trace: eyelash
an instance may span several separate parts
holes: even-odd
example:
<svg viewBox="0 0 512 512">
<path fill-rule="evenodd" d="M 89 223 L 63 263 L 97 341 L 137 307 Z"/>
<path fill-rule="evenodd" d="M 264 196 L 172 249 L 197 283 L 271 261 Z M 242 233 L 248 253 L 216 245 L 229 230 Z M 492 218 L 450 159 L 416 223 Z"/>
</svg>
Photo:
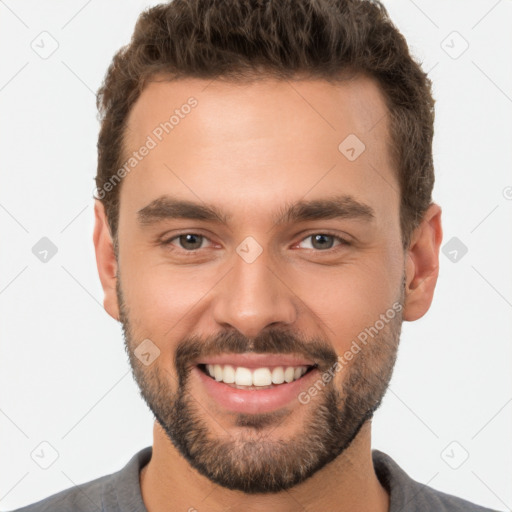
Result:
<svg viewBox="0 0 512 512">
<path fill-rule="evenodd" d="M 345 239 L 339 236 L 329 232 L 320 231 L 318 232 L 312 233 L 302 238 L 299 242 L 300 244 L 307 239 L 312 237 L 316 235 L 323 235 L 331 237 L 338 241 L 340 243 L 338 245 L 331 248 L 322 250 L 320 249 L 306 249 L 319 253 L 331 253 L 335 251 L 339 248 L 345 246 L 349 246 L 352 244 Z M 185 235 L 193 235 L 201 237 L 205 240 L 209 240 L 209 238 L 199 233 L 191 232 L 185 232 L 173 236 L 172 238 L 162 241 L 161 245 L 166 247 L 171 246 L 173 241 Z M 201 248 L 192 250 L 188 250 L 178 247 L 177 249 L 189 254 L 193 255 L 197 253 Z"/>
</svg>

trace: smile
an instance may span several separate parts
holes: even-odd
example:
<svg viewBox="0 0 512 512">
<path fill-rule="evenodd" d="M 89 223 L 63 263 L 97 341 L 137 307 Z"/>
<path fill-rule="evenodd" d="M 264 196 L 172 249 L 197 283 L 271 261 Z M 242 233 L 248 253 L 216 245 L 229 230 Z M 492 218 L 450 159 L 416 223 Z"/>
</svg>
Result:
<svg viewBox="0 0 512 512">
<path fill-rule="evenodd" d="M 253 369 L 240 366 L 236 367 L 228 364 L 224 365 L 216 364 L 199 364 L 199 369 L 218 382 L 222 382 L 236 389 L 269 389 L 281 384 L 294 382 L 299 379 L 308 372 L 314 369 L 316 365 L 287 366 L 267 367 L 261 367 Z"/>
<path fill-rule="evenodd" d="M 303 358 L 287 355 L 263 354 L 247 353 L 249 354 L 228 354 L 209 358 L 199 362 L 192 368 L 193 386 L 197 386 L 215 405 L 216 410 L 220 406 L 225 411 L 252 414 L 271 412 L 287 406 L 301 406 L 298 397 L 300 393 L 308 388 L 314 380 L 319 378 L 320 372 L 316 363 Z"/>
</svg>

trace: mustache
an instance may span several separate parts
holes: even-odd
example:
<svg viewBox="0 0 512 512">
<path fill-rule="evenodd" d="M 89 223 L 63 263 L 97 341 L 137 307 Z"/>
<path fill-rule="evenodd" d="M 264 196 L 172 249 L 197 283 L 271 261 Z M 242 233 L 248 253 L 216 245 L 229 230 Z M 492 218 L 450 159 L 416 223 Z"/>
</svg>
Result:
<svg viewBox="0 0 512 512">
<path fill-rule="evenodd" d="M 305 336 L 286 330 L 274 329 L 265 331 L 254 338 L 247 338 L 237 330 L 223 331 L 217 334 L 202 338 L 196 335 L 185 339 L 179 343 L 175 352 L 174 362 L 179 374 L 180 380 L 184 381 L 187 373 L 197 362 L 201 358 L 228 353 L 238 354 L 251 352 L 256 353 L 290 354 L 302 356 L 314 362 L 322 372 L 332 367 L 337 362 L 338 356 L 329 343 L 322 339 L 317 337 L 308 340 Z"/>
</svg>

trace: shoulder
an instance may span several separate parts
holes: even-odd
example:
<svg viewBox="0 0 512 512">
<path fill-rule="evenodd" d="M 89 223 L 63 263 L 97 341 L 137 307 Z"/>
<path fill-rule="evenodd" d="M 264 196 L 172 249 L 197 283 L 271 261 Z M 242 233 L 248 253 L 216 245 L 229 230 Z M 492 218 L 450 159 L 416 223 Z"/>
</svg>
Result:
<svg viewBox="0 0 512 512">
<path fill-rule="evenodd" d="M 417 503 L 423 506 L 433 507 L 440 512 L 498 512 L 496 511 L 473 503 L 459 497 L 442 492 L 422 484 L 415 482 L 417 486 Z"/>
<path fill-rule="evenodd" d="M 377 450 L 373 450 L 372 455 L 375 471 L 381 483 L 388 491 L 390 495 L 390 512 L 405 510 L 412 512 L 418 512 L 428 510 L 436 510 L 436 512 L 498 512 L 491 509 L 480 506 L 458 497 L 444 493 L 414 480 L 388 455 Z"/>
<path fill-rule="evenodd" d="M 11 512 L 68 512 L 72 510 L 75 512 L 97 512 L 103 510 L 102 499 L 113 475 L 108 475 L 77 486 L 66 489 L 30 505 L 17 509 Z"/>
<path fill-rule="evenodd" d="M 10 512 L 119 512 L 123 510 L 145 511 L 140 489 L 139 472 L 150 460 L 153 448 L 149 446 L 136 453 L 122 469 L 114 473 L 100 477 L 91 481 L 66 489 L 37 502 Z"/>
</svg>

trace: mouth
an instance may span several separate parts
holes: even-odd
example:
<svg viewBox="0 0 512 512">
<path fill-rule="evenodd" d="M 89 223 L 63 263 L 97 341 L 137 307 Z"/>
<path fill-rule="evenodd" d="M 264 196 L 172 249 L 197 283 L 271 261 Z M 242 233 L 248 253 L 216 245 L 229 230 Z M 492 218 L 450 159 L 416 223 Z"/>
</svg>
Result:
<svg viewBox="0 0 512 512">
<path fill-rule="evenodd" d="M 232 412 L 253 414 L 271 412 L 286 406 L 300 406 L 299 395 L 320 378 L 320 371 L 317 364 L 307 360 L 289 356 L 274 356 L 259 354 L 232 355 L 221 356 L 202 361 L 191 368 L 195 383 L 217 407 Z"/>
<path fill-rule="evenodd" d="M 203 373 L 215 381 L 220 382 L 236 389 L 255 390 L 269 389 L 296 381 L 317 368 L 316 364 L 310 365 L 266 367 L 250 368 L 239 366 L 215 364 L 202 364 L 197 365 L 198 369 Z"/>
</svg>

